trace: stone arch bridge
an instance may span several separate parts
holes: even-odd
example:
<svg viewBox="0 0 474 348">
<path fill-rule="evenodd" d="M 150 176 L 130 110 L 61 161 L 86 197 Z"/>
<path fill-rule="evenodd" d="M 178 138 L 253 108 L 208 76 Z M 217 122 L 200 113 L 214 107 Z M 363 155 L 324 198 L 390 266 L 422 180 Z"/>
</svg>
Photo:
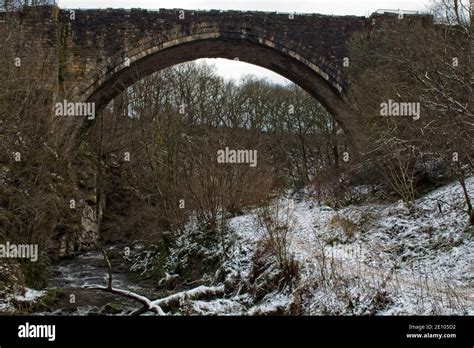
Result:
<svg viewBox="0 0 474 348">
<path fill-rule="evenodd" d="M 40 40 L 41 49 L 47 52 L 47 61 L 50 83 L 46 88 L 50 88 L 55 100 L 67 99 L 76 102 L 94 102 L 98 112 L 125 89 L 139 79 L 166 67 L 200 58 L 221 58 L 236 59 L 269 69 L 296 83 L 317 99 L 335 118 L 349 136 L 355 128 L 344 95 L 348 84 L 344 62 L 348 55 L 347 43 L 353 34 L 376 23 L 376 17 L 330 16 L 315 14 L 286 14 L 259 12 L 222 11 L 158 10 L 154 11 L 137 9 L 73 10 L 60 9 L 55 6 L 25 7 L 20 16 L 36 42 Z M 81 129 L 87 128 L 92 120 L 81 120 Z M 26 59 L 36 59 L 28 56 L 28 52 L 22 52 Z"/>
</svg>

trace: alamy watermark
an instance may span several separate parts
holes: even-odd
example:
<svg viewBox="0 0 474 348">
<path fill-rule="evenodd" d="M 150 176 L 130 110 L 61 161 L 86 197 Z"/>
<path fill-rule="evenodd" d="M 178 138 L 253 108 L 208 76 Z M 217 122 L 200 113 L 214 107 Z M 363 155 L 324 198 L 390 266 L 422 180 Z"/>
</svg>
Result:
<svg viewBox="0 0 474 348">
<path fill-rule="evenodd" d="M 55 341 L 56 333 L 56 326 L 52 324 L 50 325 L 43 325 L 31 324 L 27 321 L 24 325 L 19 325 L 18 330 L 18 338 L 45 338 L 49 341 Z"/>
<path fill-rule="evenodd" d="M 257 167 L 257 150 L 237 150 L 229 149 L 229 147 L 225 148 L 217 151 L 217 162 L 220 163 L 239 163 L 237 164 L 246 163 L 251 167 Z"/>
<path fill-rule="evenodd" d="M 17 244 L 11 243 L 7 241 L 6 244 L 0 244 L 0 258 L 19 258 L 30 259 L 30 261 L 35 262 L 38 260 L 38 244 Z"/>
<path fill-rule="evenodd" d="M 420 119 L 421 108 L 419 102 L 397 102 L 390 99 L 387 101 L 385 101 L 380 104 L 380 116 L 408 116 L 413 118 L 414 121 Z"/>
<path fill-rule="evenodd" d="M 55 104 L 55 116 L 80 116 L 87 117 L 87 119 L 92 120 L 95 118 L 95 103 L 87 102 L 82 103 L 80 102 L 69 102 L 65 99 L 63 102 L 59 102 Z"/>
</svg>

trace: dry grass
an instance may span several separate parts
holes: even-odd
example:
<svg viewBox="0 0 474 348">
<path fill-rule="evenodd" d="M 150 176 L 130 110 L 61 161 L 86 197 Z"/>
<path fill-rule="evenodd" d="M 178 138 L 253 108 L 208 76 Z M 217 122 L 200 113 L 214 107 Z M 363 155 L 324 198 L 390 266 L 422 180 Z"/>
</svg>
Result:
<svg viewBox="0 0 474 348">
<path fill-rule="evenodd" d="M 346 217 L 343 216 L 339 214 L 333 216 L 330 221 L 330 225 L 336 228 L 341 228 L 344 233 L 348 238 L 352 238 L 354 235 L 357 228 L 357 225 L 352 221 Z"/>
</svg>

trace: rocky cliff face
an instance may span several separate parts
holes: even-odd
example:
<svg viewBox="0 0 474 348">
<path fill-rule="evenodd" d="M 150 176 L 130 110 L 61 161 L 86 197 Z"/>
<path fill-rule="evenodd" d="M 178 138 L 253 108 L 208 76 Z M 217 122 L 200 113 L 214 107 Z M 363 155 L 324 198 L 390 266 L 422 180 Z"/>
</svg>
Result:
<svg viewBox="0 0 474 348">
<path fill-rule="evenodd" d="M 81 200 L 77 208 L 81 213 L 79 221 L 69 225 L 63 225 L 58 229 L 58 233 L 54 237 L 51 252 L 53 258 L 61 258 L 73 255 L 78 252 L 95 249 L 98 245 L 100 229 L 100 225 L 103 213 L 103 199 L 101 199 L 99 204 L 97 201 L 92 204 Z"/>
<path fill-rule="evenodd" d="M 92 160 L 90 154 L 77 159 L 72 165 L 74 188 L 74 194 L 69 203 L 73 218 L 70 222 L 68 221 L 56 228 L 50 255 L 54 258 L 60 258 L 67 257 L 79 252 L 95 249 L 98 245 L 100 232 L 100 227 L 105 206 L 105 196 L 100 194 L 98 187 L 98 172 L 96 162 Z"/>
</svg>

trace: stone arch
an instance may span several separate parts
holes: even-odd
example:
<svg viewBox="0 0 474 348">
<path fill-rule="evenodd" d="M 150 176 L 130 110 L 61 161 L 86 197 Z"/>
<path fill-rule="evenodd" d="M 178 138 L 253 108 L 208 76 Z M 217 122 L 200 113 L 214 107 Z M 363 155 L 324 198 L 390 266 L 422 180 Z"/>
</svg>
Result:
<svg viewBox="0 0 474 348">
<path fill-rule="evenodd" d="M 115 97 L 135 82 L 142 78 L 162 69 L 178 64 L 202 58 L 220 58 L 235 59 L 262 67 L 275 72 L 288 79 L 301 87 L 320 102 L 332 115 L 351 140 L 355 132 L 349 109 L 344 96 L 344 81 L 337 69 L 326 63 L 324 57 L 310 59 L 298 50 L 289 48 L 263 32 L 259 35 L 259 30 L 254 29 L 252 34 L 244 32 L 206 30 L 192 34 L 184 35 L 178 30 L 163 33 L 158 37 L 138 41 L 127 50 L 108 59 L 106 63 L 90 73 L 79 89 L 79 101 L 95 102 L 97 111 L 101 110 Z M 81 141 L 92 122 L 86 119 L 79 130 L 75 133 L 75 137 Z M 305 48 L 301 46 L 301 51 L 305 53 Z"/>
</svg>

